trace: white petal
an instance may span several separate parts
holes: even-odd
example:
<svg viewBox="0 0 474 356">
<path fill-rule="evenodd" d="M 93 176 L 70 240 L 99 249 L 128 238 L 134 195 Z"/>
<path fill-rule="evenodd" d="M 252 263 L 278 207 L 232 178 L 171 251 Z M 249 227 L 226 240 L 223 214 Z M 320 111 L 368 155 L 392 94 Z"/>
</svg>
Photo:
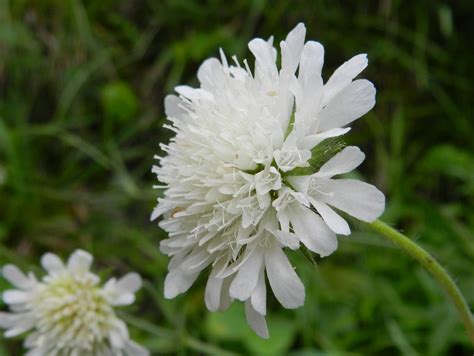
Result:
<svg viewBox="0 0 474 356">
<path fill-rule="evenodd" d="M 27 314 L 25 313 L 23 314 L 17 313 L 1 312 L 0 310 L 0 327 L 6 329 L 8 329 L 13 327 L 19 323 L 25 318 L 29 318 Z"/>
<path fill-rule="evenodd" d="M 288 181 L 298 192 L 298 194 L 303 194 L 301 195 L 306 196 L 309 188 L 309 184 L 310 184 L 313 178 L 310 176 L 290 176 L 286 178 L 288 179 Z M 309 201 L 308 204 L 302 204 L 309 207 Z"/>
<path fill-rule="evenodd" d="M 267 42 L 262 39 L 256 38 L 249 42 L 248 47 L 255 57 L 258 68 L 256 68 L 256 72 L 261 71 L 267 76 L 272 78 L 276 78 L 278 74 L 274 56 L 273 55 L 273 47 Z"/>
<path fill-rule="evenodd" d="M 298 249 L 300 245 L 300 242 L 298 238 L 295 234 L 285 231 L 284 231 L 277 230 L 272 232 L 274 235 L 282 245 L 291 249 L 294 250 Z"/>
<path fill-rule="evenodd" d="M 229 258 L 223 255 L 213 266 L 212 270 L 208 278 L 205 291 L 205 303 L 208 310 L 213 311 L 217 311 L 221 305 L 221 301 L 222 289 L 224 282 L 225 278 L 218 278 L 217 275 L 228 265 Z"/>
<path fill-rule="evenodd" d="M 198 273 L 205 268 L 211 263 L 212 263 L 212 259 L 211 259 L 213 255 L 208 252 L 205 248 L 196 248 L 188 255 L 184 259 L 181 263 L 180 268 L 187 274 Z"/>
<path fill-rule="evenodd" d="M 289 232 L 290 224 L 290 218 L 286 210 L 287 209 L 283 209 L 277 212 L 278 223 L 279 221 L 281 231 L 285 232 Z"/>
<path fill-rule="evenodd" d="M 23 291 L 17 290 L 7 290 L 3 293 L 2 297 L 3 301 L 7 304 L 18 304 L 27 302 L 31 300 L 32 298 L 32 294 Z"/>
<path fill-rule="evenodd" d="M 215 267 L 208 278 L 205 290 L 205 302 L 207 309 L 211 311 L 215 311 L 219 310 L 222 285 L 224 281 L 224 278 L 217 278 L 216 276 L 217 270 Z"/>
<path fill-rule="evenodd" d="M 251 296 L 251 302 L 253 307 L 258 313 L 262 315 L 266 315 L 266 286 L 264 270 L 264 265 L 260 270 L 257 284 Z"/>
<path fill-rule="evenodd" d="M 34 280 L 28 277 L 17 267 L 13 265 L 5 265 L 2 270 L 3 276 L 12 284 L 16 287 L 22 289 L 29 289 L 35 284 Z"/>
<path fill-rule="evenodd" d="M 349 235 L 351 231 L 347 222 L 339 215 L 332 209 L 324 203 L 320 202 L 313 198 L 309 197 L 311 203 L 321 216 L 326 224 L 328 225 L 330 229 L 336 233 L 336 234 Z"/>
<path fill-rule="evenodd" d="M 301 53 L 303 49 L 306 29 L 303 23 L 300 23 L 288 34 L 286 39 L 280 43 L 282 56 L 282 71 L 291 74 L 295 72 L 297 67 L 299 63 Z"/>
<path fill-rule="evenodd" d="M 365 154 L 357 147 L 353 146 L 348 146 L 334 156 L 320 168 L 319 172 L 314 176 L 321 177 L 327 177 L 329 178 L 335 175 L 342 174 L 350 172 L 359 166 L 363 162 L 365 158 Z"/>
<path fill-rule="evenodd" d="M 312 149 L 320 143 L 324 141 L 325 139 L 330 138 L 337 137 L 345 134 L 351 130 L 350 126 L 345 128 L 336 128 L 316 134 L 307 136 L 303 138 L 301 145 L 301 147 L 307 149 L 311 150 Z"/>
<path fill-rule="evenodd" d="M 277 299 L 285 308 L 292 309 L 300 307 L 304 304 L 305 290 L 301 281 L 291 265 L 287 257 L 279 246 L 274 244 L 265 251 L 265 265 L 270 285 Z"/>
<path fill-rule="evenodd" d="M 198 100 L 212 101 L 213 99 L 213 95 L 208 91 L 203 89 L 197 88 L 193 88 L 189 86 L 183 85 L 175 87 L 175 91 L 182 96 L 192 101 L 200 101 Z"/>
<path fill-rule="evenodd" d="M 165 279 L 165 283 L 164 294 L 166 299 L 171 299 L 184 292 L 188 290 L 197 278 L 199 273 L 200 272 L 188 274 L 183 273 L 183 271 L 179 269 L 175 269 L 170 271 L 167 275 Z"/>
<path fill-rule="evenodd" d="M 295 57 L 299 59 L 300 54 L 303 48 L 306 33 L 306 29 L 304 23 L 299 23 L 296 27 L 289 32 L 285 40 L 285 42 L 289 47 L 293 53 Z"/>
<path fill-rule="evenodd" d="M 189 254 L 190 250 L 190 248 L 182 248 L 179 252 L 172 256 L 168 264 L 168 271 L 179 268 L 184 260 Z M 174 238 L 169 238 L 168 241 L 172 240 Z"/>
<path fill-rule="evenodd" d="M 366 54 L 359 54 L 347 61 L 336 70 L 325 85 L 325 95 L 323 105 L 327 104 L 332 98 L 348 85 L 349 85 L 354 78 L 367 67 L 368 62 Z"/>
<path fill-rule="evenodd" d="M 114 329 L 109 332 L 109 340 L 112 347 L 113 348 L 120 349 L 124 347 L 125 345 L 125 341 L 123 336 L 121 332 L 118 330 L 117 330 Z"/>
<path fill-rule="evenodd" d="M 318 127 L 318 131 L 324 131 L 344 126 L 359 118 L 372 109 L 375 104 L 375 99 L 376 89 L 370 81 L 364 79 L 360 79 L 353 82 L 338 93 L 325 107 L 320 113 L 318 117 L 319 122 Z"/>
<path fill-rule="evenodd" d="M 230 297 L 243 301 L 247 300 L 251 295 L 257 283 L 259 274 L 258 272 L 261 268 L 263 261 L 263 250 L 257 247 L 250 251 L 251 255 L 246 261 L 243 265 L 241 265 L 230 287 L 229 291 Z"/>
<path fill-rule="evenodd" d="M 173 205 L 163 201 L 162 199 L 158 199 L 158 203 L 156 207 L 154 209 L 149 220 L 152 221 L 156 219 L 168 211 L 173 209 L 174 207 Z"/>
<path fill-rule="evenodd" d="M 138 273 L 130 272 L 132 273 L 128 273 L 117 281 L 115 288 L 118 292 L 125 293 L 134 293 L 139 289 L 140 289 L 142 285 L 142 281 L 141 277 Z"/>
<path fill-rule="evenodd" d="M 324 47 L 320 43 L 312 41 L 308 41 L 304 46 L 303 50 L 301 54 L 299 73 L 298 75 L 303 85 L 313 76 L 321 76 L 321 71 L 323 66 L 324 60 Z"/>
<path fill-rule="evenodd" d="M 36 331 L 27 336 L 27 337 L 23 343 L 23 346 L 27 348 L 31 348 L 36 347 L 34 346 L 38 344 L 38 340 L 40 339 L 41 335 L 42 334 Z M 29 354 L 24 355 L 27 356 L 29 356 Z"/>
<path fill-rule="evenodd" d="M 6 331 L 4 335 L 7 338 L 14 337 L 20 335 L 34 327 L 35 321 L 35 320 L 36 319 L 27 317 L 20 320 L 11 328 Z"/>
<path fill-rule="evenodd" d="M 328 227 L 320 217 L 309 209 L 304 207 L 299 207 L 299 209 L 295 209 L 291 216 L 292 223 L 295 233 L 306 247 L 312 251 L 317 253 L 322 257 L 328 256 L 337 249 L 338 242 L 335 233 L 328 228 Z"/>
<path fill-rule="evenodd" d="M 109 293 L 110 299 L 110 303 L 115 306 L 119 306 L 130 305 L 135 301 L 135 297 L 134 293 L 141 287 L 142 283 L 141 277 L 136 273 L 129 273 L 117 281 L 114 277 L 110 279 L 105 283 L 104 288 Z"/>
<path fill-rule="evenodd" d="M 296 97 L 295 129 L 296 134 L 298 138 L 298 147 L 308 149 L 301 142 L 301 138 L 305 138 L 308 134 L 315 133 L 317 125 L 317 115 L 321 109 L 321 102 L 323 91 L 323 86 L 322 77 L 313 74 L 308 80 L 304 87 L 303 92 Z"/>
<path fill-rule="evenodd" d="M 251 255 L 252 254 L 245 254 L 245 253 L 240 255 L 240 257 L 231 264 L 217 274 L 216 276 L 220 278 L 227 277 L 231 275 L 237 271 L 246 261 Z"/>
<path fill-rule="evenodd" d="M 133 304 L 135 301 L 135 295 L 132 293 L 120 293 L 122 294 L 118 294 L 114 299 L 110 301 L 111 305 L 116 306 L 125 306 Z"/>
<path fill-rule="evenodd" d="M 169 117 L 179 118 L 183 116 L 182 115 L 186 114 L 186 111 L 179 106 L 183 104 L 180 98 L 179 98 L 175 95 L 167 95 L 165 98 L 164 102 L 165 108 L 165 114 Z"/>
<path fill-rule="evenodd" d="M 28 351 L 24 356 L 43 356 L 47 354 L 50 350 L 52 346 L 50 343 L 47 343 L 40 346 L 35 345 L 35 348 Z M 53 356 L 59 356 L 56 354 L 54 355 L 50 355 Z M 40 336 L 38 336 L 38 341 L 40 338 Z M 110 356 L 112 355 L 108 355 L 106 356 Z M 25 343 L 24 346 L 26 346 Z"/>
<path fill-rule="evenodd" d="M 230 305 L 233 301 L 230 296 L 229 294 L 229 290 L 232 279 L 231 277 L 226 277 L 228 278 L 225 278 L 221 289 L 220 304 L 218 310 L 219 311 L 225 311 Z"/>
<path fill-rule="evenodd" d="M 129 356 L 149 356 L 150 352 L 146 349 L 140 345 L 131 340 L 127 340 L 125 343 L 125 347 L 126 355 Z"/>
<path fill-rule="evenodd" d="M 245 303 L 245 312 L 247 321 L 250 326 L 255 332 L 259 336 L 265 339 L 269 338 L 268 328 L 264 316 L 255 311 L 249 299 Z"/>
<path fill-rule="evenodd" d="M 214 58 L 210 58 L 205 60 L 199 68 L 197 74 L 198 79 L 204 88 L 211 88 L 221 83 L 216 82 L 215 77 L 218 71 L 222 69 L 222 66 L 218 59 Z"/>
<path fill-rule="evenodd" d="M 51 253 L 47 253 L 42 256 L 41 260 L 41 264 L 45 270 L 49 273 L 52 273 L 60 271 L 64 269 L 64 265 L 60 258 L 56 255 Z"/>
<path fill-rule="evenodd" d="M 332 196 L 325 196 L 325 199 L 328 204 L 349 214 L 363 221 L 370 222 L 374 221 L 383 213 L 385 206 L 385 195 L 374 186 L 360 181 L 348 179 L 338 179 L 336 180 L 328 180 L 325 189 L 333 193 Z"/>
<path fill-rule="evenodd" d="M 69 258 L 67 264 L 67 268 L 70 272 L 80 274 L 85 273 L 89 271 L 93 260 L 93 256 L 87 252 L 82 250 L 76 250 Z"/>
</svg>

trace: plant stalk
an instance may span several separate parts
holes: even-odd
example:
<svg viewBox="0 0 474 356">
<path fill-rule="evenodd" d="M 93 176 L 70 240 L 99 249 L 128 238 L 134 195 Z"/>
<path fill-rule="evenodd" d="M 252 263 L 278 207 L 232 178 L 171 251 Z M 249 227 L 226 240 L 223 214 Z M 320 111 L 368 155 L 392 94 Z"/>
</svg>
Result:
<svg viewBox="0 0 474 356">
<path fill-rule="evenodd" d="M 419 262 L 426 270 L 428 270 L 444 290 L 455 307 L 460 317 L 463 322 L 470 341 L 474 346 L 474 319 L 467 303 L 456 284 L 443 267 L 426 251 L 406 236 L 396 230 L 380 220 L 377 220 L 369 224 L 370 227 L 400 247 L 404 251 Z"/>
</svg>

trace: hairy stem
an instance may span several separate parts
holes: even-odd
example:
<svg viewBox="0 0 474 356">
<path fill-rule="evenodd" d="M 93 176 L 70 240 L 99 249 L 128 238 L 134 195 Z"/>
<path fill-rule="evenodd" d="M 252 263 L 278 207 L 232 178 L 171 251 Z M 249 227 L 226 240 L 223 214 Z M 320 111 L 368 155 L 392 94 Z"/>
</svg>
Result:
<svg viewBox="0 0 474 356">
<path fill-rule="evenodd" d="M 474 343 L 474 318 L 463 296 L 455 283 L 444 268 L 426 251 L 407 237 L 380 220 L 377 220 L 370 224 L 371 228 L 378 232 L 385 237 L 396 244 L 404 251 L 419 262 L 425 269 L 429 271 L 432 275 L 445 291 L 457 310 L 460 317 L 464 324 L 467 333 L 473 345 Z"/>
</svg>

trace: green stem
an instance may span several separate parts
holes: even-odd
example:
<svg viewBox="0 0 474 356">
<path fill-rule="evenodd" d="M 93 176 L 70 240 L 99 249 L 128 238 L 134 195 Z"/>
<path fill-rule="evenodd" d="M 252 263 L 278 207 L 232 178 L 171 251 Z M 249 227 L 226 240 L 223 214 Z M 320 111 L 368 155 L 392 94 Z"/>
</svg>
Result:
<svg viewBox="0 0 474 356">
<path fill-rule="evenodd" d="M 399 246 L 403 250 L 419 262 L 425 269 L 429 271 L 445 291 L 457 310 L 464 324 L 467 334 L 474 345 L 474 319 L 468 306 L 463 296 L 455 283 L 444 268 L 426 251 L 407 237 L 380 220 L 377 220 L 370 224 L 371 228 L 378 232 Z"/>
</svg>

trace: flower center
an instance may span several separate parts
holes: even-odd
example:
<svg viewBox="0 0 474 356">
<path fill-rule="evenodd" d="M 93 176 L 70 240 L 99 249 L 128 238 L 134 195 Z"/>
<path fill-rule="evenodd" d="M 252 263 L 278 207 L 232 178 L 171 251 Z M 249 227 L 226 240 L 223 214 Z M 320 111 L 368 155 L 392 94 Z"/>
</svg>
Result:
<svg viewBox="0 0 474 356">
<path fill-rule="evenodd" d="M 56 344 L 56 349 L 75 347 L 90 351 L 94 350 L 95 345 L 108 337 L 113 325 L 117 319 L 111 307 L 105 298 L 101 290 L 96 285 L 98 281 L 90 276 L 75 277 L 69 274 L 54 277 L 40 286 L 40 290 L 34 303 L 33 309 L 39 322 L 38 327 L 42 332 L 48 334 Z"/>
</svg>

